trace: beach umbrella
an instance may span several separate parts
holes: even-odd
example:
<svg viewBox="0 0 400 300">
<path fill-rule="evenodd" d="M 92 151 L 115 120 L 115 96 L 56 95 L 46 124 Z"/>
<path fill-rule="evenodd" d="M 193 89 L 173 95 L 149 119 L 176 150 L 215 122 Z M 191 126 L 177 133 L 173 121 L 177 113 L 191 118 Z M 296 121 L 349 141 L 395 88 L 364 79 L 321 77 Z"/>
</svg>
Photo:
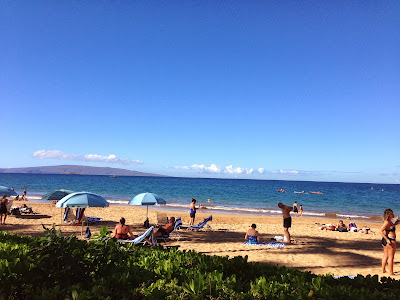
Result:
<svg viewBox="0 0 400 300">
<path fill-rule="evenodd" d="M 5 193 L 7 196 L 7 197 L 17 195 L 17 193 L 13 190 L 10 188 L 4 186 L 0 186 L 0 194 L 2 197 Z"/>
<path fill-rule="evenodd" d="M 48 193 L 43 196 L 42 199 L 43 200 L 61 200 L 61 199 L 69 194 L 75 193 L 74 192 L 74 191 L 62 189 L 58 190 L 56 190 Z"/>
<path fill-rule="evenodd" d="M 101 196 L 93 193 L 87 192 L 78 192 L 70 194 L 69 194 L 56 203 L 56 207 L 75 207 L 79 208 L 94 207 L 108 207 L 109 203 Z M 81 236 L 83 235 L 83 221 L 82 223 Z"/>
<path fill-rule="evenodd" d="M 61 199 L 61 200 L 57 202 L 56 207 L 79 207 L 83 208 L 90 207 L 108 207 L 109 203 L 101 196 L 93 193 L 87 192 L 78 192 L 70 194 L 69 194 Z"/>
<path fill-rule="evenodd" d="M 147 207 L 147 220 L 148 218 L 148 206 L 151 205 L 166 204 L 166 201 L 161 197 L 156 194 L 152 193 L 142 193 L 137 195 L 129 201 L 129 205 L 146 205 Z"/>
</svg>

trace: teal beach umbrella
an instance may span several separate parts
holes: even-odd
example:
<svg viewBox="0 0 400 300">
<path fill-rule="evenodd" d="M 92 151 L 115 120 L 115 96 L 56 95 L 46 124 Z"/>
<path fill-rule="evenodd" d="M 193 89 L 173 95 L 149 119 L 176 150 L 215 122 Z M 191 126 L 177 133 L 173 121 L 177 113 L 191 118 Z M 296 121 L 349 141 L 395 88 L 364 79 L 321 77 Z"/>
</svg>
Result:
<svg viewBox="0 0 400 300">
<path fill-rule="evenodd" d="M 61 189 L 60 190 L 56 190 L 48 193 L 43 196 L 42 199 L 43 200 L 61 200 L 61 199 L 69 194 L 75 193 L 73 192 L 75 191 Z"/>
<path fill-rule="evenodd" d="M 7 196 L 7 197 L 17 195 L 17 193 L 13 190 L 10 188 L 4 186 L 0 186 L 0 194 L 2 197 L 5 193 Z"/>
<path fill-rule="evenodd" d="M 59 201 L 57 202 L 56 207 L 79 207 L 83 208 L 88 207 L 108 207 L 109 203 L 101 196 L 93 193 L 87 192 L 77 192 L 68 195 L 64 197 Z"/>
<path fill-rule="evenodd" d="M 146 205 L 147 207 L 147 220 L 148 218 L 148 206 L 151 205 L 166 204 L 167 202 L 161 197 L 156 194 L 152 193 L 142 193 L 137 195 L 129 201 L 129 205 Z"/>
</svg>

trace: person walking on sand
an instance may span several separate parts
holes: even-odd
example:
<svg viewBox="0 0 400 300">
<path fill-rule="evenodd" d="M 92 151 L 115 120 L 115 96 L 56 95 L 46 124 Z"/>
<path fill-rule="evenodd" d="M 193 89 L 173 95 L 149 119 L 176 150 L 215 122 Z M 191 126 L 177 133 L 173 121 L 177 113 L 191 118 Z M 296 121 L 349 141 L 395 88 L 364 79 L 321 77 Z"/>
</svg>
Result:
<svg viewBox="0 0 400 300">
<path fill-rule="evenodd" d="M 301 204 L 300 206 L 300 207 L 299 211 L 302 218 L 303 211 L 303 208 Z"/>
<path fill-rule="evenodd" d="M 386 266 L 388 263 L 389 269 L 389 275 L 394 275 L 393 268 L 394 258 L 397 246 L 396 243 L 396 232 L 395 234 L 396 226 L 399 222 L 398 218 L 395 218 L 392 209 L 385 209 L 383 216 L 383 224 L 380 230 L 380 233 L 382 237 L 381 244 L 383 248 L 384 254 L 382 260 L 382 273 L 386 273 Z"/>
<path fill-rule="evenodd" d="M 290 214 L 290 213 L 293 209 L 292 207 L 284 205 L 283 203 L 279 202 L 278 205 L 278 207 L 282 210 L 283 220 L 284 233 L 286 240 L 286 242 L 287 244 L 291 244 L 289 229 L 291 226 L 292 220 Z"/>
<path fill-rule="evenodd" d="M 195 218 L 196 212 L 196 206 L 195 208 L 196 199 L 192 198 L 192 201 L 190 205 L 190 224 L 188 225 L 194 225 Z"/>
<path fill-rule="evenodd" d="M 293 211 L 295 214 L 297 218 L 298 212 L 298 205 L 296 200 L 293 205 Z"/>
<path fill-rule="evenodd" d="M 6 225 L 5 224 L 7 223 L 5 223 L 7 215 L 7 207 L 8 201 L 7 196 L 5 193 L 0 201 L 0 224 Z"/>
</svg>

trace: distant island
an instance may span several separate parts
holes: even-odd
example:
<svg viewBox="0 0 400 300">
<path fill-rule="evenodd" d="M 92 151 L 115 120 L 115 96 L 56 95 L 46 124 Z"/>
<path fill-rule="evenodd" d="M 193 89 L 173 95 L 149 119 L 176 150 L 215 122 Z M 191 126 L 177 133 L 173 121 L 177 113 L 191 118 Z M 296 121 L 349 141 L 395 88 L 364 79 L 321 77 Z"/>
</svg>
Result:
<svg viewBox="0 0 400 300">
<path fill-rule="evenodd" d="M 15 168 L 0 168 L 0 173 L 27 174 L 60 174 L 91 175 L 97 175 L 120 176 L 143 176 L 164 177 L 168 177 L 168 176 L 129 170 L 117 168 L 103 167 L 97 167 L 78 165 L 60 165 L 56 166 L 41 166 L 37 167 Z"/>
</svg>

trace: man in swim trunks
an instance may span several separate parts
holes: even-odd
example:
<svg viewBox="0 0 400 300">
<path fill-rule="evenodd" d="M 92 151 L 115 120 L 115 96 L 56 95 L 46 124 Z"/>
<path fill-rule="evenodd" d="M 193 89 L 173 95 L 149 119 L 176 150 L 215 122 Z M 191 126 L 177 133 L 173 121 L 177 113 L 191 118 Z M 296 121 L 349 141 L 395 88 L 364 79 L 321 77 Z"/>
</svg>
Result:
<svg viewBox="0 0 400 300">
<path fill-rule="evenodd" d="M 196 199 L 192 198 L 192 201 L 190 205 L 190 218 L 191 218 L 189 226 L 190 225 L 194 225 L 196 211 L 195 202 L 196 204 Z"/>
<path fill-rule="evenodd" d="M 159 227 L 157 231 L 155 231 L 155 237 L 159 237 L 163 235 L 166 235 L 173 231 L 175 226 L 175 219 L 176 218 L 172 217 L 169 219 L 169 223 L 165 225 Z"/>
<path fill-rule="evenodd" d="M 284 234 L 286 238 L 286 243 L 289 244 L 291 243 L 289 229 L 291 226 L 292 220 L 290 214 L 290 213 L 293 209 L 293 207 L 287 206 L 280 202 L 278 203 L 278 207 L 282 210 L 283 220 Z"/>
</svg>

